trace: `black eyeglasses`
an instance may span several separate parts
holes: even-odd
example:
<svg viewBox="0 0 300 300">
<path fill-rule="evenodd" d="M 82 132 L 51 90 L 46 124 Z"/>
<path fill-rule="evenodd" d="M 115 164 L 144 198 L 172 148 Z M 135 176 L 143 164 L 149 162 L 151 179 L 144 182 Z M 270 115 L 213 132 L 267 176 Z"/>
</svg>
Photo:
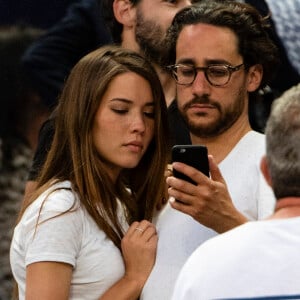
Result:
<svg viewBox="0 0 300 300">
<path fill-rule="evenodd" d="M 177 64 L 166 67 L 172 72 L 172 75 L 175 80 L 177 84 L 184 85 L 190 85 L 194 82 L 198 72 L 203 71 L 208 82 L 213 86 L 223 86 L 227 84 L 230 80 L 232 73 L 237 71 L 243 66 L 243 62 L 242 64 L 236 66 L 224 65 L 210 65 L 206 67 L 196 67 L 192 65 Z"/>
</svg>

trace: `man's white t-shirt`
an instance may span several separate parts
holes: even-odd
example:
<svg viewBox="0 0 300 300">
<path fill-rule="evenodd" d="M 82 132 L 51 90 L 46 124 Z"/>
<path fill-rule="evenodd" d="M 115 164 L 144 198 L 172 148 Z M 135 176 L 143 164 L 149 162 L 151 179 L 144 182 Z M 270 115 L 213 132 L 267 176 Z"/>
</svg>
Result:
<svg viewBox="0 0 300 300">
<path fill-rule="evenodd" d="M 45 261 L 52 261 L 70 264 L 73 268 L 70 291 L 70 299 L 74 300 L 97 299 L 110 287 L 124 275 L 124 264 L 120 251 L 106 235 L 96 224 L 87 212 L 84 207 L 80 206 L 80 202 L 76 194 L 72 191 L 70 182 L 66 181 L 57 184 L 45 192 L 27 208 L 21 220 L 18 224 L 15 229 L 11 246 L 10 256 L 12 272 L 18 284 L 19 290 L 19 299 L 25 299 L 25 290 L 26 266 L 33 263 Z M 122 226 L 127 230 L 128 226 L 120 209 L 120 218 Z M 41 208 L 39 220 L 37 219 L 39 214 Z M 65 212 L 71 208 L 70 212 Z M 54 189 L 58 189 L 51 193 Z"/>
<path fill-rule="evenodd" d="M 236 299 L 300 299 L 300 217 L 294 218 L 249 222 L 210 240 L 199 247 L 192 255 L 182 269 L 177 281 L 172 300 Z"/>
<path fill-rule="evenodd" d="M 167 300 L 171 299 L 175 283 L 180 270 L 187 259 L 197 247 L 207 240 L 217 235 L 217 233 L 195 221 L 193 218 L 174 209 L 169 204 L 157 215 L 156 224 L 159 238 L 156 262 L 154 267 L 142 291 L 141 300 Z M 253 131 L 249 131 L 239 142 L 223 161 L 218 165 L 226 182 L 234 204 L 236 208 L 251 220 L 261 219 L 270 215 L 273 211 L 275 203 L 274 195 L 272 191 L 265 181 L 260 171 L 260 161 L 265 152 L 265 136 Z"/>
</svg>

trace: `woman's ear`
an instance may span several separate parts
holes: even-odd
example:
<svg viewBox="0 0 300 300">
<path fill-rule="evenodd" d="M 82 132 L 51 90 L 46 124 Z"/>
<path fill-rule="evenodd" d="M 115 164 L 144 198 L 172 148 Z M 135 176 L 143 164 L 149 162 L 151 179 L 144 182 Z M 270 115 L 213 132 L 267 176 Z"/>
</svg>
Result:
<svg viewBox="0 0 300 300">
<path fill-rule="evenodd" d="M 135 25 L 136 16 L 136 12 L 135 8 L 130 0 L 114 0 L 113 5 L 113 9 L 116 20 L 125 27 L 131 27 Z"/>
<path fill-rule="evenodd" d="M 252 66 L 249 68 L 248 75 L 247 91 L 249 92 L 253 92 L 257 90 L 259 87 L 261 83 L 263 75 L 263 70 L 262 65 L 259 64 Z"/>
<path fill-rule="evenodd" d="M 271 188 L 272 186 L 272 182 L 270 172 L 269 173 L 269 168 L 267 162 L 266 156 L 263 156 L 261 160 L 260 167 L 262 173 L 266 181 Z"/>
</svg>

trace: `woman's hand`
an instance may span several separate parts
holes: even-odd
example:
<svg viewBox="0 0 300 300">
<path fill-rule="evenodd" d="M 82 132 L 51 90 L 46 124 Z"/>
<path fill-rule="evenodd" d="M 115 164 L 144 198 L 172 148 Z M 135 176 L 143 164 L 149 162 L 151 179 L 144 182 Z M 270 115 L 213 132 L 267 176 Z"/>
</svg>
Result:
<svg viewBox="0 0 300 300">
<path fill-rule="evenodd" d="M 158 239 L 156 229 L 153 224 L 148 221 L 144 220 L 140 222 L 134 222 L 129 228 L 121 242 L 121 246 L 125 267 L 125 275 L 107 291 L 102 295 L 101 300 L 134 300 L 138 299 L 145 283 L 150 274 L 155 262 L 157 245 Z"/>
<path fill-rule="evenodd" d="M 134 222 L 130 227 L 122 240 L 121 245 L 124 260 L 125 264 L 125 276 L 128 280 L 132 280 L 136 282 L 140 285 L 142 289 L 146 281 L 150 274 L 155 262 L 158 238 L 155 226 L 148 221 L 144 220 L 140 222 Z"/>
</svg>

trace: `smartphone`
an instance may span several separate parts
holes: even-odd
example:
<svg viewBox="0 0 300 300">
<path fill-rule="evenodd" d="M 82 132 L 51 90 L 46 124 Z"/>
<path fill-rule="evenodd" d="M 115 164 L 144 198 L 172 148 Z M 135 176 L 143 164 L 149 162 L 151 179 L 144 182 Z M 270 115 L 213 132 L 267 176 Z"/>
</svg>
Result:
<svg viewBox="0 0 300 300">
<path fill-rule="evenodd" d="M 200 171 L 204 174 L 209 177 L 209 167 L 207 147 L 202 145 L 175 145 L 172 149 L 172 162 L 181 162 L 185 164 L 189 165 Z M 173 169 L 173 175 L 178 178 L 182 179 L 191 183 L 196 184 L 191 178 Z"/>
</svg>

